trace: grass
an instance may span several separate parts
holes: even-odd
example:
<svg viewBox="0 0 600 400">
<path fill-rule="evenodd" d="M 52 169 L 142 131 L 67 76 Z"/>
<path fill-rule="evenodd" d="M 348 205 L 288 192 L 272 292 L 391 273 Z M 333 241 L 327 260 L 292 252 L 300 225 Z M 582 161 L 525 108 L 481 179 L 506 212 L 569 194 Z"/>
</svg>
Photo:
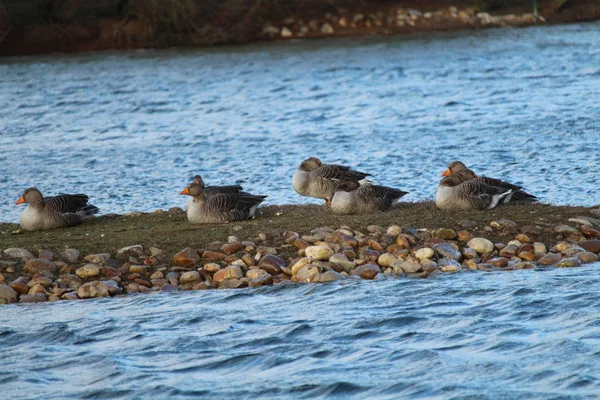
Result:
<svg viewBox="0 0 600 400">
<path fill-rule="evenodd" d="M 260 215 L 253 220 L 213 225 L 192 225 L 188 223 L 185 215 L 149 214 L 138 216 L 121 216 L 113 218 L 100 217 L 76 227 L 50 231 L 12 233 L 20 228 L 17 224 L 0 223 L 0 249 L 19 247 L 35 251 L 48 248 L 57 254 L 67 246 L 80 250 L 83 255 L 103 252 L 114 253 L 124 246 L 141 244 L 146 248 L 151 246 L 160 248 L 171 256 L 185 247 L 206 248 L 212 241 L 227 241 L 228 236 L 233 235 L 243 240 L 257 240 L 259 233 L 265 233 L 269 239 L 264 244 L 272 246 L 281 246 L 281 232 L 291 230 L 304 234 L 315 228 L 327 226 L 335 229 L 343 225 L 365 232 L 368 225 L 379 225 L 385 227 L 396 224 L 406 229 L 432 229 L 444 227 L 460 229 L 459 222 L 463 220 L 473 220 L 477 227 L 471 230 L 473 234 L 484 235 L 494 241 L 504 241 L 511 240 L 498 232 L 485 232 L 482 228 L 494 220 L 507 219 L 517 222 L 519 226 L 534 225 L 545 227 L 561 223 L 571 224 L 567 219 L 583 215 L 590 216 L 588 207 L 555 206 L 544 204 L 510 205 L 483 212 L 446 212 L 438 210 L 432 202 L 403 203 L 396 209 L 390 212 L 343 216 L 335 215 L 324 206 L 312 205 L 288 205 L 263 207 Z M 553 234 L 538 239 L 552 245 L 557 241 Z"/>
</svg>

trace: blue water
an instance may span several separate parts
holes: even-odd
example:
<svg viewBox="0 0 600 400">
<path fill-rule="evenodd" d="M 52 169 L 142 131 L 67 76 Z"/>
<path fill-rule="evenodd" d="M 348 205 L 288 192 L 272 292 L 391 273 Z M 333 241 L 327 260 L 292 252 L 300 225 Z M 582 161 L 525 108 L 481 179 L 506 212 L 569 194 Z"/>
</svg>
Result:
<svg viewBox="0 0 600 400">
<path fill-rule="evenodd" d="M 179 192 L 196 172 L 202 174 L 209 184 L 241 183 L 251 191 L 269 196 L 268 204 L 311 202 L 292 191 L 290 178 L 302 159 L 316 155 L 325 161 L 347 163 L 374 175 L 377 182 L 409 191 L 406 201 L 433 198 L 441 173 L 449 162 L 459 158 L 479 173 L 522 184 L 546 203 L 594 205 L 600 203 L 597 187 L 598 135 L 600 124 L 600 22 L 578 25 L 373 38 L 266 44 L 205 50 L 144 51 L 0 59 L 0 197 L 15 201 L 26 187 L 37 186 L 45 194 L 84 191 L 105 212 L 149 211 L 186 204 Z M 0 203 L 0 221 L 17 221 L 21 209 L 9 201 Z"/>
<path fill-rule="evenodd" d="M 600 392 L 600 293 L 600 265 L 572 269 L 526 270 L 508 272 L 452 274 L 429 280 L 346 281 L 330 284 L 299 284 L 260 288 L 145 295 L 114 299 L 7 306 L 0 308 L 0 382 L 4 398 L 101 398 L 306 398 L 329 397 L 333 398 L 522 399 L 597 399 Z"/>
<path fill-rule="evenodd" d="M 241 183 L 251 191 L 269 195 L 269 203 L 311 202 L 291 191 L 290 178 L 301 159 L 316 155 L 329 162 L 344 162 L 374 174 L 378 182 L 411 191 L 406 200 L 430 199 L 448 162 L 460 158 L 478 172 L 520 183 L 547 203 L 592 205 L 600 202 L 598 189 L 600 94 L 600 23 L 578 25 L 361 39 L 294 42 L 201 50 L 145 51 L 0 59 L 0 197 L 0 221 L 17 221 L 20 209 L 12 204 L 26 187 L 36 185 L 45 193 L 85 191 L 104 212 L 146 211 L 185 204 L 177 194 L 194 173 L 201 173 L 210 184 Z M 575 269 L 451 274 L 428 280 L 345 281 L 326 285 L 286 285 L 264 288 L 131 296 L 127 298 L 0 307 L 0 386 L 2 398 L 60 399 L 67 398 L 271 398 L 596 399 L 600 392 L 600 264 Z"/>
</svg>

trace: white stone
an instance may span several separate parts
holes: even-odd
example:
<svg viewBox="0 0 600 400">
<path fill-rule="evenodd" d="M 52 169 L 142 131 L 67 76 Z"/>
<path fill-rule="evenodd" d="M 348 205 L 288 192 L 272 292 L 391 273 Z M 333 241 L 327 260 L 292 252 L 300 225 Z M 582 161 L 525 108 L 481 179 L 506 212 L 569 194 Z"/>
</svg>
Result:
<svg viewBox="0 0 600 400">
<path fill-rule="evenodd" d="M 494 247 L 493 243 L 489 240 L 484 238 L 481 238 L 477 237 L 479 238 L 474 238 L 470 240 L 467 244 L 468 247 L 476 251 L 477 253 L 482 254 L 492 253 L 494 249 Z"/>
</svg>

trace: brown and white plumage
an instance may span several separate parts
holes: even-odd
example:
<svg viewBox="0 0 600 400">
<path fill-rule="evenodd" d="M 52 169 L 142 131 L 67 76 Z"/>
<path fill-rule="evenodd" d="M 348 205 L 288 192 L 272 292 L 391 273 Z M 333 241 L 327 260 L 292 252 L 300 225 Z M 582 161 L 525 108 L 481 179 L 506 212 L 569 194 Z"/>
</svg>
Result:
<svg viewBox="0 0 600 400">
<path fill-rule="evenodd" d="M 509 196 L 503 199 L 502 204 L 510 203 L 528 203 L 535 202 L 538 200 L 536 196 L 530 194 L 522 190 L 522 186 L 515 185 L 505 181 L 498 179 L 481 176 L 477 176 L 474 172 L 466 167 L 465 164 L 460 161 L 451 162 L 448 167 L 441 175 L 443 176 L 447 176 L 453 173 L 461 171 L 469 171 L 473 175 L 472 179 L 478 182 L 508 190 L 513 190 L 513 193 Z"/>
<path fill-rule="evenodd" d="M 192 200 L 187 209 L 188 222 L 198 224 L 221 223 L 229 221 L 238 221 L 247 219 L 255 216 L 257 206 L 268 196 L 254 195 L 245 192 L 229 193 L 219 193 L 207 195 L 204 188 L 199 183 L 192 183 L 185 188 L 180 194 L 192 196 Z"/>
<path fill-rule="evenodd" d="M 188 187 L 192 184 L 198 184 L 205 189 L 204 190 L 205 196 L 209 197 L 217 194 L 221 194 L 248 193 L 243 191 L 243 187 L 240 185 L 213 186 L 206 186 L 201 176 L 200 175 L 196 175 L 192 178 L 192 182 Z M 192 196 L 188 200 L 186 207 L 186 211 L 190 206 L 194 200 Z"/>
<path fill-rule="evenodd" d="M 54 229 L 68 227 L 80 224 L 85 218 L 93 215 L 100 211 L 98 208 L 88 203 L 89 197 L 84 194 L 76 194 L 72 195 L 66 194 L 50 197 L 44 197 L 38 189 L 34 188 L 27 188 L 15 204 L 29 203 L 20 217 L 20 223 L 23 229 L 30 231 Z"/>
<path fill-rule="evenodd" d="M 334 213 L 339 214 L 355 214 L 379 211 L 386 211 L 392 208 L 398 201 L 402 197 L 408 193 L 400 190 L 384 186 L 376 185 L 366 185 L 360 186 L 356 181 L 344 182 L 339 184 L 331 202 L 331 208 Z"/>
<path fill-rule="evenodd" d="M 323 164 L 318 158 L 312 157 L 303 161 L 295 173 L 292 179 L 292 185 L 295 191 L 299 194 L 305 196 L 318 198 L 326 200 L 326 205 L 330 203 L 339 184 L 345 181 L 355 182 L 361 185 L 371 183 L 365 178 L 371 174 L 354 170 L 347 166 L 332 164 Z"/>
<path fill-rule="evenodd" d="M 485 183 L 475 180 L 471 171 L 462 170 L 443 177 L 438 187 L 435 200 L 437 207 L 443 210 L 478 210 L 493 209 L 505 199 L 513 194 L 514 190 L 489 185 Z"/>
</svg>

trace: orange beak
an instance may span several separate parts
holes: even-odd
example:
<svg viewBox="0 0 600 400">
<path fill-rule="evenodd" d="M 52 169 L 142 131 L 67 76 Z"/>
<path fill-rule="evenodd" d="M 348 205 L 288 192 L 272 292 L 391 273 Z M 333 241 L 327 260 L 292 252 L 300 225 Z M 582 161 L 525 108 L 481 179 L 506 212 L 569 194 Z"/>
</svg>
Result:
<svg viewBox="0 0 600 400">
<path fill-rule="evenodd" d="M 179 194 L 182 195 L 189 195 L 189 190 L 186 186 L 186 188 L 182 190 Z"/>
<path fill-rule="evenodd" d="M 21 196 L 16 202 L 15 204 L 17 205 L 25 203 L 25 200 L 23 196 Z"/>
<path fill-rule="evenodd" d="M 449 168 L 448 168 L 440 175 L 443 176 L 447 176 L 451 174 L 451 172 Z"/>
</svg>

